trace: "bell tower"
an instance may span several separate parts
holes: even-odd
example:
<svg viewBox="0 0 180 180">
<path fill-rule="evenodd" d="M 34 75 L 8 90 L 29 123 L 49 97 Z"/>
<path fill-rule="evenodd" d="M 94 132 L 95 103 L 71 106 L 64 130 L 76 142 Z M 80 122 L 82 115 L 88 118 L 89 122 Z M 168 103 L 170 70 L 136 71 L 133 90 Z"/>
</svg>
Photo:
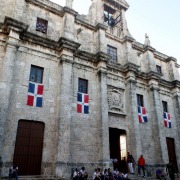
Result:
<svg viewBox="0 0 180 180">
<path fill-rule="evenodd" d="M 92 0 L 92 4 L 90 8 L 89 15 L 91 20 L 94 21 L 95 25 L 97 23 L 101 23 L 105 24 L 109 27 L 108 30 L 109 32 L 118 37 L 124 37 L 128 35 L 131 36 L 127 28 L 127 25 L 125 17 L 125 13 L 126 11 L 129 7 L 128 3 L 124 0 Z"/>
</svg>

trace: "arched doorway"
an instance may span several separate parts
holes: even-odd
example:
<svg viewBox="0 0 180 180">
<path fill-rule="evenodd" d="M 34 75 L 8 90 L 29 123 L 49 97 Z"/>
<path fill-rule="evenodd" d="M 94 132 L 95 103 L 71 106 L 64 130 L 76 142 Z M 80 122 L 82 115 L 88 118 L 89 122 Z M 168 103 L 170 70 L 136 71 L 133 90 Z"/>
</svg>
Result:
<svg viewBox="0 0 180 180">
<path fill-rule="evenodd" d="M 126 135 L 126 131 L 121 129 L 113 128 L 109 128 L 109 135 L 110 153 L 110 158 L 113 159 L 113 163 L 114 169 L 117 168 L 121 172 L 127 172 L 127 159 L 126 161 L 127 156 Z M 117 162 L 116 160 L 117 158 Z"/>
<path fill-rule="evenodd" d="M 14 154 L 13 163 L 17 164 L 19 168 L 18 173 L 20 175 L 40 175 L 41 173 L 42 150 L 43 149 L 44 129 L 44 123 L 40 122 L 30 121 L 24 120 L 20 120 L 18 123 L 18 127 L 17 131 L 15 147 Z"/>
</svg>

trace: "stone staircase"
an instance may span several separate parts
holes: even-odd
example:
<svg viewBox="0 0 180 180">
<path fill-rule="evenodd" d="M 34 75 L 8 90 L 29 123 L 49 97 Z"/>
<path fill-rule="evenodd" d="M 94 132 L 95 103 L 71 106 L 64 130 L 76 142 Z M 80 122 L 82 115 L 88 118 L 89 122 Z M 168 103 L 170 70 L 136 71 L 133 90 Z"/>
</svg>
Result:
<svg viewBox="0 0 180 180">
<path fill-rule="evenodd" d="M 64 178 L 60 178 L 55 176 L 44 176 L 38 175 L 36 176 L 20 176 L 19 175 L 18 180 L 65 180 Z M 143 178 L 145 177 L 140 177 L 136 175 L 133 175 L 129 174 L 128 176 L 130 180 L 158 180 L 155 178 L 151 177 L 147 177 Z M 0 180 L 6 180 L 9 178 L 7 177 L 0 177 Z M 93 180 L 90 176 L 88 179 L 89 180 Z M 166 180 L 170 180 L 169 177 L 166 177 Z M 174 178 L 177 180 L 178 180 L 178 178 Z M 15 179 L 14 177 L 13 179 Z"/>
<path fill-rule="evenodd" d="M 18 180 L 65 180 L 65 179 L 54 176 L 45 176 L 37 175 L 35 176 L 18 176 Z M 0 180 L 5 180 L 6 178 L 6 180 L 9 178 L 7 177 L 1 177 Z M 12 180 L 16 179 L 14 178 L 12 178 Z"/>
</svg>

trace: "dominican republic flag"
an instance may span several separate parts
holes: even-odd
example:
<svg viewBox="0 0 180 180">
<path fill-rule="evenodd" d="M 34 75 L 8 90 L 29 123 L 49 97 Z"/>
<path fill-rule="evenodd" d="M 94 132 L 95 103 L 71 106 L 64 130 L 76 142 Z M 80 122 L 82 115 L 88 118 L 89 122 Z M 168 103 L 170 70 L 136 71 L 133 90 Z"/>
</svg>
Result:
<svg viewBox="0 0 180 180">
<path fill-rule="evenodd" d="M 166 112 L 164 112 L 164 123 L 165 127 L 170 128 L 171 128 L 171 121 L 170 114 Z"/>
<path fill-rule="evenodd" d="M 147 122 L 148 122 L 146 111 L 145 107 L 138 106 L 138 118 L 140 123 Z"/>
<path fill-rule="evenodd" d="M 77 112 L 80 113 L 89 114 L 89 95 L 87 94 L 82 93 L 78 92 L 77 97 L 77 102 L 78 100 L 77 105 Z"/>
<path fill-rule="evenodd" d="M 31 106 L 42 107 L 42 102 L 43 88 L 44 88 L 43 84 L 36 83 L 32 82 L 29 82 L 28 94 L 27 101 L 27 105 Z"/>
</svg>

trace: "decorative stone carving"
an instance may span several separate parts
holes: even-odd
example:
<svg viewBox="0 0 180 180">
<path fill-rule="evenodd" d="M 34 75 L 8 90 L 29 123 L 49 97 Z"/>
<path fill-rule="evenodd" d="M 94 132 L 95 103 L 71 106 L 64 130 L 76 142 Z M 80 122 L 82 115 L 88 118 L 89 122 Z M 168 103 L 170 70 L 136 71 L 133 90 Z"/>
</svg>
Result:
<svg viewBox="0 0 180 180">
<path fill-rule="evenodd" d="M 108 91 L 108 100 L 109 110 L 114 111 L 115 111 L 119 112 L 124 113 L 124 107 L 123 96 L 122 92 L 119 92 L 121 91 L 114 89 L 112 89 Z"/>
</svg>

